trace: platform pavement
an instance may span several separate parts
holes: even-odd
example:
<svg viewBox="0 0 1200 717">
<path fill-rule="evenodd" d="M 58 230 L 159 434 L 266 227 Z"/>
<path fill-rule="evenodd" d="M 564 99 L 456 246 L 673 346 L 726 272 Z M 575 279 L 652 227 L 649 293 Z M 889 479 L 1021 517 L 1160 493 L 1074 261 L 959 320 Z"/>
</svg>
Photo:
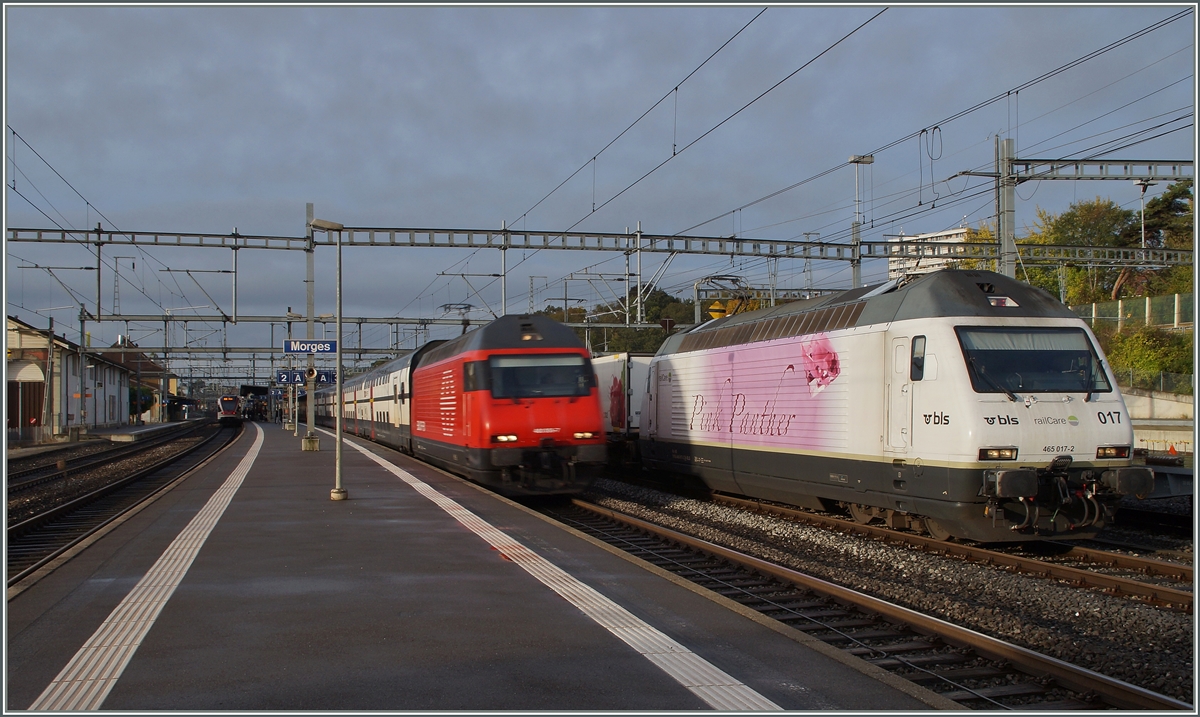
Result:
<svg viewBox="0 0 1200 717">
<path fill-rule="evenodd" d="M 8 602 L 7 710 L 28 709 L 179 534 L 243 461 L 261 427 L 264 439 L 254 464 L 101 704 L 104 710 L 699 710 L 711 708 L 702 693 L 656 666 L 690 649 L 699 685 L 722 673 L 771 704 L 789 710 L 920 710 L 951 703 L 823 645 L 810 646 L 798 631 L 731 609 L 726 602 L 561 528 L 519 505 L 383 448 L 370 448 L 397 468 L 389 469 L 348 444 L 343 448 L 346 501 L 332 501 L 334 441 L 323 435 L 319 452 L 301 452 L 300 441 L 274 424 L 248 424 L 244 437 L 200 472 Z M 638 651 L 522 567 L 528 551 L 586 587 L 572 589 L 575 597 L 590 589 L 626 610 L 676 648 Z"/>
<path fill-rule="evenodd" d="M 93 428 L 79 441 L 65 441 L 13 448 L 7 448 L 6 459 L 10 460 L 70 448 L 79 445 L 83 442 L 91 442 L 105 440 L 112 442 L 133 442 L 147 438 L 162 432 L 174 429 L 190 421 L 178 422 L 158 423 L 97 428 Z M 204 422 L 212 419 L 193 419 L 189 422 Z"/>
</svg>

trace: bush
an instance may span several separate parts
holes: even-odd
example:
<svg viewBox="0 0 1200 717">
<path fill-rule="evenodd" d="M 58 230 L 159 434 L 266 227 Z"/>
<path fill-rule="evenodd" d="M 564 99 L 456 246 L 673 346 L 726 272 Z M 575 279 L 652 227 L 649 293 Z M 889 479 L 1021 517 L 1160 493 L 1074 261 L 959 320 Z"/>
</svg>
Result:
<svg viewBox="0 0 1200 717">
<path fill-rule="evenodd" d="M 1134 331 L 1112 334 L 1102 338 L 1102 344 L 1107 343 L 1105 351 L 1115 374 L 1157 375 L 1161 373 L 1182 374 L 1191 374 L 1193 370 L 1193 332 L 1180 332 L 1166 331 L 1151 327 L 1142 327 Z"/>
</svg>

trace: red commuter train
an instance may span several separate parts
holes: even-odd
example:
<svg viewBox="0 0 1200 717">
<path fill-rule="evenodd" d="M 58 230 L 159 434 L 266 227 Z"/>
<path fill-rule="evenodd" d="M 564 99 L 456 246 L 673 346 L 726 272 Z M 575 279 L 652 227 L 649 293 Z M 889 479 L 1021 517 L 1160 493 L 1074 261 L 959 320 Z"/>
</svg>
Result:
<svg viewBox="0 0 1200 717">
<path fill-rule="evenodd" d="M 583 491 L 605 463 L 606 450 L 598 388 L 587 349 L 570 328 L 541 315 L 506 315 L 450 341 L 433 341 L 415 351 L 344 382 L 342 396 L 343 430 L 390 446 L 508 495 L 540 495 Z M 316 418 L 322 425 L 333 426 L 336 389 L 327 387 L 316 392 Z"/>
</svg>

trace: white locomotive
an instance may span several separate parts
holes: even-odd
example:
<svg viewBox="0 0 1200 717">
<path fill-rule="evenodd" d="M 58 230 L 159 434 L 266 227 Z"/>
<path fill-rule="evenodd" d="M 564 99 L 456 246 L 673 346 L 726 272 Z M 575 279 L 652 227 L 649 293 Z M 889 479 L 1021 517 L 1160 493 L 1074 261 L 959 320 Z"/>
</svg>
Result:
<svg viewBox="0 0 1200 717">
<path fill-rule="evenodd" d="M 1046 292 L 992 272 L 946 270 L 711 321 L 670 337 L 654 357 L 641 406 L 640 455 L 645 466 L 699 477 L 712 489 L 827 510 L 842 506 L 860 523 L 883 518 L 889 525 L 982 541 L 1008 541 L 1042 537 L 1089 537 L 1110 520 L 1123 494 L 1146 495 L 1153 489 L 1153 471 L 1132 464 L 1133 427 L 1113 377 L 1088 325 Z"/>
</svg>

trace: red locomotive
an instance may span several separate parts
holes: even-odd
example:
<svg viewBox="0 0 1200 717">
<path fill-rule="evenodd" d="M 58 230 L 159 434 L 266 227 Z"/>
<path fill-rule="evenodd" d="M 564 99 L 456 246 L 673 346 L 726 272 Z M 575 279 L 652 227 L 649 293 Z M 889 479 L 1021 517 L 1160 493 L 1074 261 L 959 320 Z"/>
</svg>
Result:
<svg viewBox="0 0 1200 717">
<path fill-rule="evenodd" d="M 507 315 L 450 341 L 433 342 L 412 353 L 344 382 L 342 401 L 344 430 L 384 443 L 509 495 L 525 495 L 579 492 L 589 484 L 606 455 L 599 394 L 588 351 L 570 328 L 541 315 Z M 334 389 L 317 391 L 317 413 L 322 424 L 333 425 Z"/>
</svg>

